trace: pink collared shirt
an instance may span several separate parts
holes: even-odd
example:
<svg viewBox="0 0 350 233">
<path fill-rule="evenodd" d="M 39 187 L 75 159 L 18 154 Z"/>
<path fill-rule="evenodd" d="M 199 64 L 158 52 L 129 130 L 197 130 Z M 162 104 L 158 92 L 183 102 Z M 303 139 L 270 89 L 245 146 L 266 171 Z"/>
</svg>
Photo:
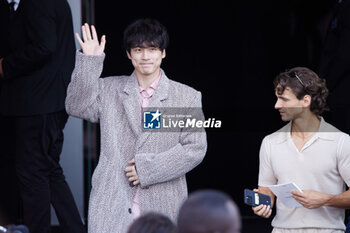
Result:
<svg viewBox="0 0 350 233">
<path fill-rule="evenodd" d="M 139 85 L 140 97 L 141 103 L 141 107 L 144 108 L 148 107 L 149 105 L 150 100 L 153 95 L 155 91 L 158 86 L 161 76 L 161 72 L 159 76 L 147 89 L 146 87 L 146 89 L 140 86 Z"/>
<path fill-rule="evenodd" d="M 144 108 L 148 107 L 149 105 L 150 100 L 153 95 L 155 91 L 158 86 L 161 76 L 162 73 L 160 71 L 159 77 L 147 88 L 146 89 L 140 86 L 139 86 L 141 105 L 141 107 Z M 132 210 L 134 220 L 135 219 L 140 216 L 139 194 L 140 187 L 138 186 L 136 190 L 135 197 L 134 195 Z"/>
</svg>

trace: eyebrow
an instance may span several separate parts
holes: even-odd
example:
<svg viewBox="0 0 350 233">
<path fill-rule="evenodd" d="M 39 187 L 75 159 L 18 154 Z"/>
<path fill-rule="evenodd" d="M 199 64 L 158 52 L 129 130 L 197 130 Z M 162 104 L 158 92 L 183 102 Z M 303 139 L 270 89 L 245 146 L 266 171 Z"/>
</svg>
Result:
<svg viewBox="0 0 350 233">
<path fill-rule="evenodd" d="M 132 47 L 160 47 L 159 43 L 154 41 L 144 41 L 141 43 L 142 42 L 134 43 Z"/>
<path fill-rule="evenodd" d="M 278 98 L 285 100 L 289 100 L 290 99 L 281 95 L 277 95 L 277 99 Z"/>
<path fill-rule="evenodd" d="M 161 49 L 159 47 L 153 46 L 138 46 L 130 48 L 132 49 L 136 49 L 140 48 L 141 49 L 154 48 Z"/>
</svg>

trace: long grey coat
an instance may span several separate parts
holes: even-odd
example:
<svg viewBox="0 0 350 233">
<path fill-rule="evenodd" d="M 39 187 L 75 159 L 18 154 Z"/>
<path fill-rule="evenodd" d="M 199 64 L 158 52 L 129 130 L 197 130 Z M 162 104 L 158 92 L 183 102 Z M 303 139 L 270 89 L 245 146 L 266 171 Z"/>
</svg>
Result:
<svg viewBox="0 0 350 233">
<path fill-rule="evenodd" d="M 130 187 L 124 171 L 130 160 L 135 158 L 136 166 L 140 181 L 140 188 L 139 197 L 141 214 L 150 211 L 157 211 L 168 215 L 175 221 L 179 207 L 187 196 L 187 190 L 185 174 L 201 162 L 206 152 L 207 145 L 205 132 L 157 132 L 143 132 L 141 128 L 141 107 L 139 91 L 136 75 L 100 78 L 103 66 L 104 55 L 98 56 L 88 56 L 78 52 L 76 58 L 76 66 L 72 76 L 72 80 L 69 85 L 66 101 L 66 109 L 70 115 L 93 122 L 99 122 L 101 127 L 101 152 L 99 161 L 92 178 L 92 190 L 90 195 L 88 223 L 89 233 L 125 233 L 133 218 L 129 211 L 132 206 L 136 188 Z M 201 94 L 192 88 L 168 79 L 162 70 L 162 75 L 157 89 L 150 102 L 150 107 L 201 107 Z"/>
</svg>

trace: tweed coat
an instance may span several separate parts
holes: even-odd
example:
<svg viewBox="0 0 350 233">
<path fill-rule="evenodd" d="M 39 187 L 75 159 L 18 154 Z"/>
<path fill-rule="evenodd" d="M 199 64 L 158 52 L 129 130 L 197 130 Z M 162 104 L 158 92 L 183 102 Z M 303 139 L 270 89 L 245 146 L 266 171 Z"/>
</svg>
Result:
<svg viewBox="0 0 350 233">
<path fill-rule="evenodd" d="M 115 76 L 104 78 L 99 78 L 102 72 L 104 56 L 90 56 L 77 52 L 76 59 L 76 64 L 68 90 L 66 101 L 66 109 L 70 115 L 93 122 L 99 122 L 101 130 L 101 149 L 99 161 L 92 178 L 92 188 L 89 201 L 88 228 L 89 233 L 126 232 L 133 219 L 130 209 L 132 208 L 136 187 L 130 187 L 124 171 L 130 160 L 134 158 L 140 181 L 139 197 L 141 214 L 150 211 L 156 211 L 167 215 L 175 221 L 180 206 L 187 196 L 187 188 L 185 174 L 199 164 L 205 156 L 207 145 L 205 132 L 143 132 L 141 128 L 141 107 L 139 89 L 135 72 L 130 76 Z M 168 79 L 163 71 L 158 87 L 150 101 L 150 107 L 201 107 L 201 93 L 190 87 Z"/>
</svg>

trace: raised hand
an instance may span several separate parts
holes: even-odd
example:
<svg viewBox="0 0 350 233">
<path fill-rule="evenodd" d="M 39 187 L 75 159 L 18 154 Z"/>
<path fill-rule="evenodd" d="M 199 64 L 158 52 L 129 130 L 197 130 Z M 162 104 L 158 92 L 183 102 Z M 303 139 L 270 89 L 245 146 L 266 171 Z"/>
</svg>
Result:
<svg viewBox="0 0 350 233">
<path fill-rule="evenodd" d="M 89 55 L 99 55 L 103 54 L 105 46 L 106 40 L 104 34 L 101 38 L 101 43 L 99 43 L 98 38 L 95 27 L 91 24 L 91 33 L 90 31 L 90 27 L 86 22 L 82 27 L 82 33 L 83 41 L 81 38 L 79 34 L 77 32 L 75 35 L 81 47 L 84 54 Z"/>
</svg>

